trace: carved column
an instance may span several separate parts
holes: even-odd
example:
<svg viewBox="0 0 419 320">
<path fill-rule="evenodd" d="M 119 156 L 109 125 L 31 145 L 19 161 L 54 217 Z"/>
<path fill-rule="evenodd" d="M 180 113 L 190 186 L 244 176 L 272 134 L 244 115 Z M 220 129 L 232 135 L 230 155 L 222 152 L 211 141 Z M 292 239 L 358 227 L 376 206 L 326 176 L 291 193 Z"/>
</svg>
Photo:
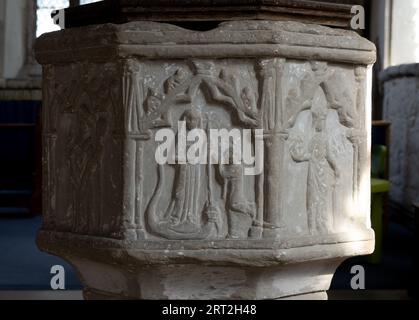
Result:
<svg viewBox="0 0 419 320">
<path fill-rule="evenodd" d="M 143 84 L 143 75 L 141 72 L 141 66 L 134 60 L 128 59 L 121 62 L 122 82 L 123 116 L 121 120 L 122 128 L 122 132 L 115 132 L 121 144 L 125 145 L 125 152 L 123 156 L 123 170 L 124 174 L 123 178 L 124 184 L 123 188 L 124 192 L 123 205 L 123 219 L 122 228 L 125 234 L 125 237 L 134 240 L 144 238 L 144 227 L 140 215 L 142 195 L 142 186 L 144 177 L 143 164 L 143 148 L 141 143 L 145 138 L 142 133 L 141 120 L 144 116 L 143 103 L 145 98 Z M 119 100 L 117 97 L 114 103 L 117 104 Z M 115 112 L 120 112 L 116 109 Z"/>
<path fill-rule="evenodd" d="M 264 172 L 261 176 L 264 180 L 263 194 L 265 195 L 264 208 L 265 218 L 264 238 L 275 237 L 281 235 L 282 220 L 281 195 L 281 185 L 277 180 L 282 178 L 281 174 L 284 162 L 281 155 L 284 154 L 284 140 L 281 133 L 283 107 L 282 109 L 283 96 L 281 91 L 283 87 L 282 82 L 285 59 L 273 58 L 259 61 L 261 89 L 261 111 L 262 125 L 264 129 L 264 134 L 266 165 Z"/>
<path fill-rule="evenodd" d="M 369 192 L 369 95 L 366 73 L 375 58 L 375 47 L 354 32 L 296 22 L 249 20 L 225 22 L 205 33 L 158 22 L 134 22 L 81 27 L 43 35 L 36 43 L 37 58 L 44 68 L 45 174 L 45 206 L 44 225 L 38 236 L 38 245 L 44 250 L 67 259 L 78 271 L 85 288 L 85 298 L 186 299 L 275 299 L 293 296 L 324 298 L 334 272 L 341 262 L 348 257 L 372 253 L 374 245 L 374 234 L 370 227 L 368 197 L 357 196 Z M 251 149 L 264 155 L 263 170 L 255 175 L 246 174 L 247 164 L 188 163 L 178 154 L 168 163 L 159 163 L 155 158 L 162 130 L 173 131 L 175 149 L 181 148 L 180 139 L 197 128 L 208 134 L 216 128 L 230 134 L 252 130 Z M 262 150 L 257 149 L 258 141 L 263 142 Z M 233 153 L 219 154 L 231 158 Z"/>
</svg>

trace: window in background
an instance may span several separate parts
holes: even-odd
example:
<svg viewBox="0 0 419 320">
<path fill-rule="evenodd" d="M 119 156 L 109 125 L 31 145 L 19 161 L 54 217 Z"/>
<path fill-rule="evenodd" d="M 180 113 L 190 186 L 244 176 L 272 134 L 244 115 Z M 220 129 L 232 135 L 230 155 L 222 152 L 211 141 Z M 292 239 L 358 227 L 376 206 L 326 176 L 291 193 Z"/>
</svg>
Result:
<svg viewBox="0 0 419 320">
<path fill-rule="evenodd" d="M 66 8 L 69 7 L 69 0 L 37 0 L 37 10 L 36 15 L 37 19 L 36 28 L 36 36 L 38 37 L 43 34 L 49 32 L 61 30 L 59 26 L 54 24 L 53 20 L 51 17 L 51 13 L 53 10 Z"/>
<path fill-rule="evenodd" d="M 37 8 L 36 13 L 37 19 L 36 34 L 36 38 L 43 34 L 49 32 L 56 31 L 60 30 L 59 26 L 55 25 L 51 17 L 51 13 L 53 10 L 62 9 L 66 8 L 70 6 L 70 0 L 37 0 Z M 96 2 L 102 1 L 104 0 L 80 0 L 75 2 L 77 6 L 77 4 L 83 5 Z"/>
<path fill-rule="evenodd" d="M 392 22 L 391 57 L 391 65 L 397 65 L 411 63 L 419 63 L 419 0 L 398 0 L 393 2 Z"/>
<path fill-rule="evenodd" d="M 80 0 L 80 4 L 82 5 L 101 1 L 103 0 Z"/>
</svg>

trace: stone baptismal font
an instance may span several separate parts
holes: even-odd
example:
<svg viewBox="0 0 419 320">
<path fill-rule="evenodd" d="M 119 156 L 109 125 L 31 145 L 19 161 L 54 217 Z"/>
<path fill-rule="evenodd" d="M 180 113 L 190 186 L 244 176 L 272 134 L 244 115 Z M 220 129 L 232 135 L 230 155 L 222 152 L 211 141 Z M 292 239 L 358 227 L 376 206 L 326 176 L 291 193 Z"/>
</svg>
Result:
<svg viewBox="0 0 419 320">
<path fill-rule="evenodd" d="M 370 86 L 368 73 L 375 60 L 375 46 L 350 29 L 351 6 L 312 1 L 257 0 L 227 1 L 144 1 L 112 0 L 66 10 L 66 29 L 44 35 L 37 40 L 36 55 L 43 68 L 43 116 L 44 222 L 38 236 L 39 247 L 70 262 L 78 272 L 86 299 L 234 299 L 325 298 L 336 268 L 348 257 L 370 254 L 374 248 L 374 235 L 370 223 Z M 182 154 L 177 154 L 171 163 L 156 162 L 156 151 L 162 143 L 156 139 L 162 130 L 173 131 L 173 148 L 178 150 L 183 137 L 198 130 L 208 137 L 215 131 L 241 132 L 254 158 L 262 159 L 261 169 L 251 171 L 247 163 L 193 163 L 181 161 Z M 236 153 L 229 151 L 218 155 L 232 161 Z M 186 141 L 187 151 L 194 142 Z M 246 140 L 244 131 L 251 133 Z"/>
</svg>

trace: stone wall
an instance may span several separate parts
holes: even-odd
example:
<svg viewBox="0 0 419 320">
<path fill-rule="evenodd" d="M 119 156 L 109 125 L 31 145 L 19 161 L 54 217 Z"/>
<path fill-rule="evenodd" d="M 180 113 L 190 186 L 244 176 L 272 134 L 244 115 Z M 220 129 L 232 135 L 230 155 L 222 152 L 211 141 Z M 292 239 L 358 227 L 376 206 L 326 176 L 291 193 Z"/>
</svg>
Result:
<svg viewBox="0 0 419 320">
<path fill-rule="evenodd" d="M 415 202 L 419 202 L 419 172 L 418 168 L 419 162 L 419 64 L 413 64 L 409 65 L 403 65 L 389 68 L 382 73 L 381 78 L 384 95 L 384 119 L 392 123 L 391 134 L 390 159 L 390 171 L 391 189 L 390 196 L 392 200 L 398 203 L 409 207 Z"/>
</svg>

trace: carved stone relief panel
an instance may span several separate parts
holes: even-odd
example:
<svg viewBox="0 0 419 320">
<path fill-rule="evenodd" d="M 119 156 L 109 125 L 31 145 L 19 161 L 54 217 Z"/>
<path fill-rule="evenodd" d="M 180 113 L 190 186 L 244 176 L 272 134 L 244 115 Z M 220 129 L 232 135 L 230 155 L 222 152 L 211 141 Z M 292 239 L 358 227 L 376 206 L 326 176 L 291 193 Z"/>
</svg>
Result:
<svg viewBox="0 0 419 320">
<path fill-rule="evenodd" d="M 360 188 L 361 167 L 360 162 L 367 158 L 367 151 L 359 141 L 366 141 L 367 133 L 364 121 L 360 122 L 364 117 L 365 108 L 357 100 L 359 78 L 351 69 L 322 62 L 291 62 L 286 66 L 285 76 L 288 81 L 284 86 L 286 92 L 284 128 L 288 151 L 282 155 L 287 168 L 283 174 L 290 187 L 285 189 L 280 202 L 287 204 L 286 212 L 293 212 L 294 217 L 288 219 L 288 225 L 293 225 L 294 231 L 303 232 L 307 228 L 310 235 L 348 232 L 353 228 L 366 227 L 362 218 L 367 213 L 360 210 L 358 195 Z M 296 219 L 305 220 L 307 225 L 296 223 Z M 365 81 L 360 86 L 365 86 Z"/>
<path fill-rule="evenodd" d="M 264 237 L 300 234 L 321 235 L 348 231 L 349 227 L 357 224 L 357 216 L 364 214 L 357 211 L 358 176 L 357 165 L 361 150 L 357 144 L 352 144 L 355 135 L 366 135 L 365 129 L 357 121 L 363 112 L 354 100 L 352 91 L 356 90 L 356 75 L 350 69 L 319 62 L 287 62 L 283 59 L 248 61 L 238 66 L 228 60 L 231 70 L 245 70 L 236 77 L 229 77 L 232 85 L 229 93 L 227 68 L 209 61 L 193 61 L 189 63 L 165 63 L 147 67 L 143 73 L 154 75 L 143 80 L 144 86 L 140 91 L 148 93 L 144 98 L 141 124 L 146 128 L 175 127 L 177 120 L 195 119 L 203 128 L 259 127 L 265 130 L 265 171 L 257 178 L 242 177 L 238 187 L 233 186 L 234 194 L 226 189 L 231 182 L 221 172 L 219 177 L 214 172 L 222 171 L 210 165 L 205 168 L 181 166 L 158 167 L 154 176 L 149 169 L 156 166 L 153 157 L 146 156 L 147 184 L 139 188 L 143 192 L 140 198 L 143 203 L 132 219 L 140 221 L 140 225 L 145 226 L 150 235 L 170 239 L 216 239 L 235 238 L 246 239 L 259 225 L 264 227 Z M 145 138 L 140 149 L 147 155 L 154 154 L 156 147 L 155 141 Z M 248 115 L 240 113 L 240 104 L 234 104 L 234 99 L 245 102 L 250 106 Z M 232 203 L 236 199 L 242 199 L 243 207 L 235 209 Z M 245 227 L 236 224 L 241 220 L 247 220 Z M 171 97 L 171 90 L 175 90 L 176 98 Z M 193 212 L 198 214 L 189 216 L 184 213 Z M 249 197 L 240 195 L 246 190 Z M 269 176 L 260 186 L 264 176 Z M 240 88 L 240 81 L 246 84 Z M 199 189 L 204 184 L 207 188 Z M 171 98 L 176 101 L 168 103 Z M 209 84 L 216 87 L 205 87 Z"/>
<path fill-rule="evenodd" d="M 141 121 L 144 138 L 140 147 L 144 152 L 141 160 L 142 167 L 147 173 L 147 179 L 143 180 L 140 211 L 136 213 L 147 230 L 147 238 L 159 238 L 175 240 L 220 239 L 246 239 L 255 235 L 257 214 L 254 177 L 245 176 L 241 165 L 204 164 L 200 165 L 188 164 L 178 164 L 158 165 L 154 157 L 157 146 L 153 136 L 159 127 L 169 127 L 175 131 L 176 138 L 180 139 L 178 128 L 178 121 L 186 121 L 186 130 L 203 129 L 210 138 L 210 130 L 217 129 L 231 130 L 260 127 L 260 113 L 258 107 L 258 87 L 253 61 L 223 61 L 193 60 L 184 62 L 168 62 L 148 63 L 142 67 L 145 75 L 143 83 L 146 94 L 143 105 L 143 117 Z"/>
<path fill-rule="evenodd" d="M 47 108 L 44 117 L 47 146 L 45 156 L 48 175 L 45 186 L 52 197 L 47 199 L 46 226 L 56 226 L 64 231 L 134 239 L 199 240 L 252 239 L 288 237 L 304 234 L 313 236 L 348 232 L 352 228 L 361 227 L 365 213 L 360 209 L 358 195 L 362 176 L 360 169 L 367 156 L 364 140 L 367 134 L 363 117 L 365 112 L 361 97 L 365 80 L 365 68 L 355 69 L 314 61 L 308 62 L 275 58 L 271 59 L 244 59 L 165 61 L 146 62 L 130 59 L 113 64 L 75 64 L 65 67 L 48 67 L 45 72 Z M 186 130 L 203 129 L 209 138 L 211 129 L 263 129 L 264 160 L 262 173 L 255 176 L 244 175 L 242 165 L 201 164 L 157 164 L 155 156 L 158 145 L 155 136 L 159 129 L 170 128 L 180 140 L 179 121 L 185 121 Z"/>
<path fill-rule="evenodd" d="M 111 234 L 119 231 L 120 217 L 115 213 L 121 209 L 122 202 L 119 190 L 122 180 L 121 156 L 123 149 L 123 139 L 116 134 L 114 102 L 115 102 L 114 89 L 118 90 L 117 67 L 113 64 L 78 63 L 67 66 L 50 66 L 45 69 L 46 75 L 44 79 L 45 92 L 43 117 L 46 146 L 44 150 L 44 166 L 45 178 L 44 187 L 49 191 L 43 193 L 49 197 L 45 199 L 45 225 L 49 227 L 55 226 L 58 230 L 92 235 Z"/>
</svg>

